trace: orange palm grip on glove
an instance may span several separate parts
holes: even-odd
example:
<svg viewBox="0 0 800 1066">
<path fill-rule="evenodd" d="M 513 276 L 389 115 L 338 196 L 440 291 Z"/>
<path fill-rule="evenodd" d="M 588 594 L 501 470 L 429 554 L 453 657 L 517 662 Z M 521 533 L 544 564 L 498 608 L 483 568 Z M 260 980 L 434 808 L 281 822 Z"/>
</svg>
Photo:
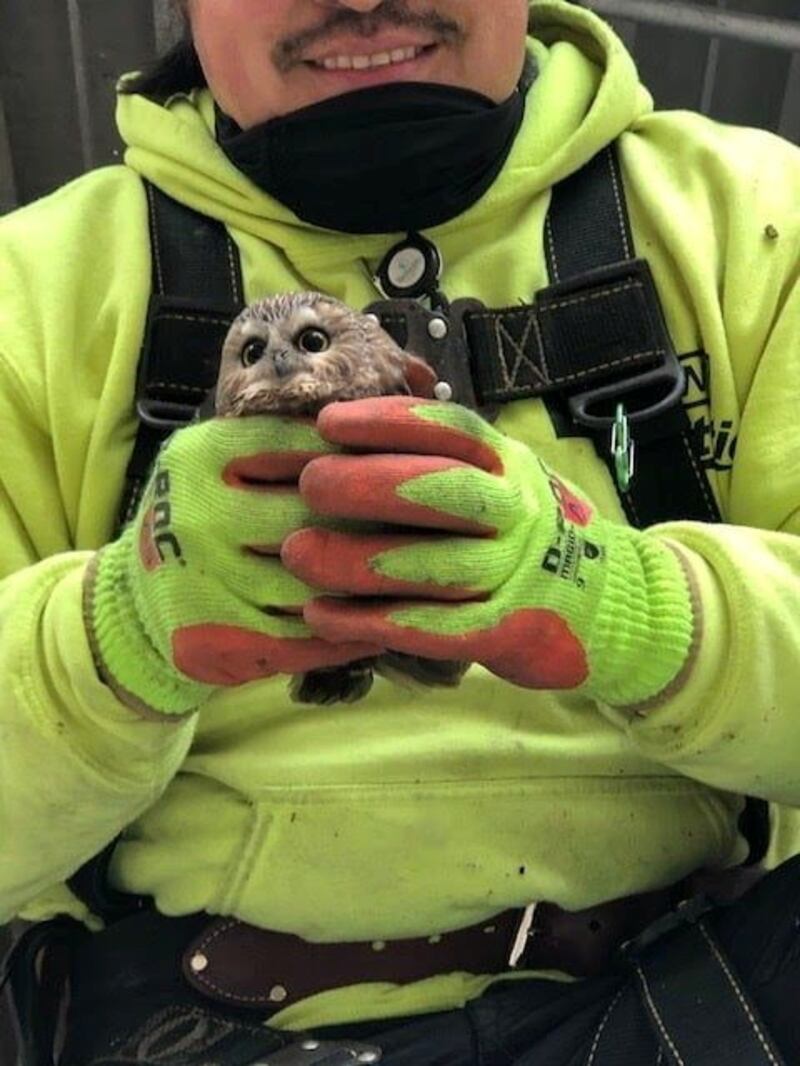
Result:
<svg viewBox="0 0 800 1066">
<path fill-rule="evenodd" d="M 315 593 L 285 569 L 278 555 L 286 536 L 316 520 L 300 496 L 297 481 L 308 461 L 332 450 L 309 422 L 272 415 L 239 419 L 216 419 L 180 430 L 163 447 L 135 518 L 118 539 L 99 552 L 87 569 L 85 585 L 85 621 L 100 674 L 124 701 L 144 713 L 181 714 L 200 706 L 216 689 L 285 673 L 297 673 L 340 664 L 377 654 L 382 650 L 361 642 L 331 644 L 313 633 L 301 615 Z"/>
<path fill-rule="evenodd" d="M 314 458 L 303 471 L 299 487 L 304 501 L 316 515 L 389 524 L 387 532 L 344 533 L 328 529 L 305 529 L 287 536 L 281 553 L 285 564 L 299 579 L 335 595 L 307 602 L 303 616 L 314 632 L 330 641 L 364 641 L 414 655 L 474 661 L 517 686 L 546 689 L 575 689 L 618 706 L 642 702 L 666 689 L 688 662 L 696 628 L 688 578 L 677 552 L 659 537 L 604 519 L 580 493 L 542 463 L 525 445 L 506 437 L 475 414 L 459 406 L 404 397 L 391 397 L 332 404 L 319 415 L 318 429 L 327 442 L 352 452 Z"/>
</svg>

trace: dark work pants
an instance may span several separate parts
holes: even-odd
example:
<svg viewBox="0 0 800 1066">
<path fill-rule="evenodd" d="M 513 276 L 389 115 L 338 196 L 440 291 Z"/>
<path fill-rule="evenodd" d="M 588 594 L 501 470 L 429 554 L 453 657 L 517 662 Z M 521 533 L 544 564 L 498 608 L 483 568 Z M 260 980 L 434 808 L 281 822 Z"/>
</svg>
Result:
<svg viewBox="0 0 800 1066">
<path fill-rule="evenodd" d="M 461 1010 L 411 1018 L 324 1029 L 312 1034 L 318 1040 L 337 1042 L 353 1040 L 381 1048 L 383 1066 L 705 1066 L 800 1065 L 800 857 L 770 874 L 733 905 L 708 911 L 697 924 L 681 924 L 605 977 L 567 984 L 541 980 L 502 982 Z M 145 914 L 86 938 L 76 953 L 73 996 L 62 1066 L 249 1066 L 286 1055 L 285 1046 L 300 1039 L 297 1034 L 278 1034 L 262 1026 L 252 1013 L 228 1009 L 204 1000 L 188 987 L 173 966 L 153 967 L 159 957 L 175 959 L 192 934 L 192 919 L 175 919 L 175 944 L 148 942 Z M 683 955 L 692 940 L 715 945 L 697 975 Z M 731 1045 L 731 1031 L 738 1025 L 742 1043 Z M 676 959 L 672 975 L 661 963 L 669 957 Z"/>
</svg>

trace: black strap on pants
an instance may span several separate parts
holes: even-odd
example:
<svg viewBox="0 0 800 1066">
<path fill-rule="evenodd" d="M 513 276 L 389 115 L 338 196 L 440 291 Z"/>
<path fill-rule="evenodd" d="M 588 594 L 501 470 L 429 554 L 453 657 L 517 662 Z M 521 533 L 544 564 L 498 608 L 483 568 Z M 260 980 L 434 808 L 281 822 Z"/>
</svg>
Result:
<svg viewBox="0 0 800 1066">
<path fill-rule="evenodd" d="M 78 941 L 92 935 L 82 923 L 68 917 L 60 917 L 28 928 L 15 943 L 0 972 L 0 991 L 8 983 L 13 1003 L 18 1066 L 55 1066 L 53 1058 L 65 982 L 73 950 Z"/>
<path fill-rule="evenodd" d="M 667 1063 L 674 1066 L 784 1066 L 784 1060 L 761 1019 L 757 1009 L 709 926 L 702 919 L 682 928 L 679 935 L 659 940 L 633 962 L 641 999 Z"/>
</svg>

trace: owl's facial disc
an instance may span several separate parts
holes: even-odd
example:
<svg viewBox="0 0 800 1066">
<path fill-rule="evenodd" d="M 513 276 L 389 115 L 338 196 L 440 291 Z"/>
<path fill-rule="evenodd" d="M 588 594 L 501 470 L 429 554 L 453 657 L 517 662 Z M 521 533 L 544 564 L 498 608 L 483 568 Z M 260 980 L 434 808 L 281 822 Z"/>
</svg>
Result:
<svg viewBox="0 0 800 1066">
<path fill-rule="evenodd" d="M 242 329 L 242 341 L 239 358 L 242 367 L 262 380 L 273 376 L 281 381 L 301 372 L 313 373 L 315 360 L 331 349 L 334 330 L 328 325 L 322 325 L 314 308 L 304 307 L 285 318 L 272 323 L 254 320 L 245 323 Z"/>
</svg>

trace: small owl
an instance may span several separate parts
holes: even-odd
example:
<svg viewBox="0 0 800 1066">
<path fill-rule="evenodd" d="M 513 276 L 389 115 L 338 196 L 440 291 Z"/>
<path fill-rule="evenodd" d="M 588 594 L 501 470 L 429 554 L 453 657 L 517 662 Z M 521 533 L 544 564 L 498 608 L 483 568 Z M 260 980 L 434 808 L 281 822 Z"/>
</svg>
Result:
<svg viewBox="0 0 800 1066">
<path fill-rule="evenodd" d="M 217 386 L 213 396 L 216 416 L 235 417 L 267 413 L 289 415 L 315 415 L 330 402 L 397 394 L 431 396 L 437 376 L 424 361 L 402 350 L 370 315 L 360 314 L 337 300 L 317 293 L 296 293 L 267 298 L 247 307 L 232 325 L 224 343 Z M 388 651 L 376 658 L 296 676 L 291 684 L 292 697 L 299 702 L 319 704 L 356 701 L 368 692 L 372 685 L 374 672 L 397 678 L 403 676 L 425 684 L 455 686 L 460 682 L 468 664 L 450 661 L 440 662 Z"/>
</svg>

